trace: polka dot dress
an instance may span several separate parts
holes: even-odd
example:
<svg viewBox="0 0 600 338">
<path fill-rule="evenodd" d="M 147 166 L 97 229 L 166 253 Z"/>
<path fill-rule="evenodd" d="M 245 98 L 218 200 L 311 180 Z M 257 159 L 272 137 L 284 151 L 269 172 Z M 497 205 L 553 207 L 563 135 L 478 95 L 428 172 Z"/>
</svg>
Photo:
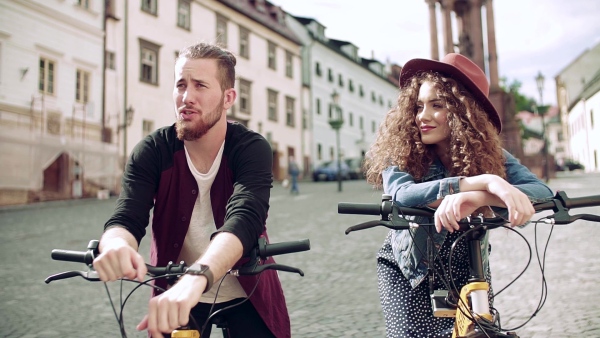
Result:
<svg viewBox="0 0 600 338">
<path fill-rule="evenodd" d="M 381 302 L 386 323 L 387 338 L 413 337 L 418 338 L 432 338 L 451 337 L 455 318 L 434 317 L 431 302 L 428 278 L 427 276 L 414 290 L 402 273 L 393 256 L 391 244 L 391 231 L 386 238 L 382 247 L 378 253 L 378 285 Z M 456 246 L 453 253 L 451 271 L 457 287 L 459 288 L 466 284 L 469 274 L 468 250 L 465 241 L 461 240 Z M 442 263 L 445 271 L 449 271 L 448 260 L 451 246 L 455 239 L 459 236 L 458 232 L 448 233 L 440 250 L 439 257 L 436 261 L 436 270 L 434 288 L 447 290 L 442 281 L 441 270 Z M 487 274 L 489 283 L 491 276 L 488 268 Z"/>
</svg>

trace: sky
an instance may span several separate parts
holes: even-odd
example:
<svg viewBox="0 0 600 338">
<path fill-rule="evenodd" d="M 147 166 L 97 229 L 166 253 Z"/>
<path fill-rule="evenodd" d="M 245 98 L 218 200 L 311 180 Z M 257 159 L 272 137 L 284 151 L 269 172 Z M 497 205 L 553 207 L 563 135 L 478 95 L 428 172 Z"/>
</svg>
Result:
<svg viewBox="0 0 600 338">
<path fill-rule="evenodd" d="M 540 97 L 535 78 L 540 71 L 545 77 L 542 104 L 556 104 L 555 76 L 588 49 L 600 43 L 600 1 L 594 0 L 493 0 L 499 75 L 510 83 L 514 80 L 521 82 L 521 93 L 540 102 Z M 326 27 L 325 35 L 329 38 L 348 41 L 358 46 L 360 56 L 402 65 L 412 58 L 430 58 L 429 17 L 428 6 L 424 0 L 268 0 L 292 15 L 314 18 Z M 438 16 L 437 26 L 440 35 L 442 22 Z M 443 54 L 443 44 L 438 48 Z"/>
</svg>

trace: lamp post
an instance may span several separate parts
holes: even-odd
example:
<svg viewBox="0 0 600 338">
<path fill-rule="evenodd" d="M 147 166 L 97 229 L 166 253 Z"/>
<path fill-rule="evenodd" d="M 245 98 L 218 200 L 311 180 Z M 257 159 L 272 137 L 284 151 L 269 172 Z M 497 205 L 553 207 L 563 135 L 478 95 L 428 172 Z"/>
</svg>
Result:
<svg viewBox="0 0 600 338">
<path fill-rule="evenodd" d="M 546 131 L 545 116 L 545 112 L 542 111 L 543 107 L 543 94 L 544 84 L 545 78 L 540 70 L 535 78 L 537 86 L 538 91 L 540 96 L 540 102 L 538 112 L 541 117 L 542 127 L 543 149 L 542 147 L 543 165 L 543 174 L 546 184 L 549 180 L 549 174 L 548 163 L 547 156 L 548 158 L 547 142 Z"/>
<path fill-rule="evenodd" d="M 123 129 L 123 151 L 124 155 L 123 164 L 123 168 L 125 168 L 127 161 L 127 129 L 131 124 L 133 118 L 134 112 L 134 108 L 130 105 L 125 111 L 123 124 L 119 127 Z"/>
<path fill-rule="evenodd" d="M 343 124 L 343 119 L 340 106 L 339 105 L 339 94 L 334 90 L 331 96 L 333 103 L 332 107 L 333 111 L 333 116 L 328 121 L 332 129 L 334 129 L 336 133 L 336 145 L 337 163 L 338 169 L 337 174 L 338 188 L 338 192 L 342 192 L 342 176 L 341 165 L 340 142 L 340 135 L 339 131 Z"/>
</svg>

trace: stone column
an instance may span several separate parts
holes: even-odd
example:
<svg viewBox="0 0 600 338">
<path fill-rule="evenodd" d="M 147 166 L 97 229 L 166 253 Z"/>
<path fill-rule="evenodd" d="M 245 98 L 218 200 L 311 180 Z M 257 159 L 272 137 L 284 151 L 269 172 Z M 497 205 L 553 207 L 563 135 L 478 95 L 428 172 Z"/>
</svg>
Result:
<svg viewBox="0 0 600 338">
<path fill-rule="evenodd" d="M 469 12 L 470 20 L 469 30 L 469 34 L 471 38 L 471 42 L 473 47 L 472 52 L 472 56 L 473 62 L 477 64 L 481 69 L 485 71 L 484 49 L 483 44 L 483 34 L 482 29 L 483 29 L 481 12 L 482 6 L 482 0 L 471 0 L 471 4 Z"/>
<path fill-rule="evenodd" d="M 485 5 L 486 9 L 487 40 L 489 60 L 488 61 L 490 84 L 490 92 L 500 89 L 499 82 L 499 77 L 498 62 L 496 46 L 495 33 L 495 27 L 493 9 L 493 5 L 492 0 L 487 0 Z"/>
<path fill-rule="evenodd" d="M 430 21 L 430 33 L 431 55 L 432 60 L 439 60 L 439 53 L 438 40 L 437 36 L 438 34 L 437 29 L 436 6 L 437 0 L 425 0 L 429 7 Z"/>
<path fill-rule="evenodd" d="M 452 35 L 452 25 L 451 14 L 454 0 L 440 0 L 442 5 L 443 14 L 442 16 L 443 20 L 444 32 L 444 50 L 445 54 L 454 52 L 454 47 Z"/>
</svg>

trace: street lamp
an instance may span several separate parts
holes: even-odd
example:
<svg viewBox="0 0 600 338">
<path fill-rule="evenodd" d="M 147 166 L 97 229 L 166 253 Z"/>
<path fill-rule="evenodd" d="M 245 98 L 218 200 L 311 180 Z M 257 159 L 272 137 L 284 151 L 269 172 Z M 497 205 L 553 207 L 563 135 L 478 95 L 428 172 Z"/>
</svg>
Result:
<svg viewBox="0 0 600 338">
<path fill-rule="evenodd" d="M 545 112 L 542 111 L 543 103 L 543 94 L 544 84 L 545 78 L 540 70 L 535 78 L 540 97 L 540 102 L 538 110 L 539 115 L 541 116 L 542 127 L 543 149 L 542 147 L 543 165 L 543 175 L 546 183 L 549 181 L 549 174 L 548 163 L 547 156 L 548 158 L 547 142 L 546 131 L 545 116 Z"/>
<path fill-rule="evenodd" d="M 339 95 L 335 90 L 331 95 L 333 103 L 332 107 L 333 111 L 332 117 L 328 121 L 332 129 L 334 129 L 336 133 L 336 143 L 337 161 L 338 171 L 337 175 L 338 187 L 338 192 L 342 192 L 342 176 L 341 165 L 340 142 L 340 135 L 339 131 L 343 124 L 343 119 L 340 106 L 339 105 Z"/>
</svg>

